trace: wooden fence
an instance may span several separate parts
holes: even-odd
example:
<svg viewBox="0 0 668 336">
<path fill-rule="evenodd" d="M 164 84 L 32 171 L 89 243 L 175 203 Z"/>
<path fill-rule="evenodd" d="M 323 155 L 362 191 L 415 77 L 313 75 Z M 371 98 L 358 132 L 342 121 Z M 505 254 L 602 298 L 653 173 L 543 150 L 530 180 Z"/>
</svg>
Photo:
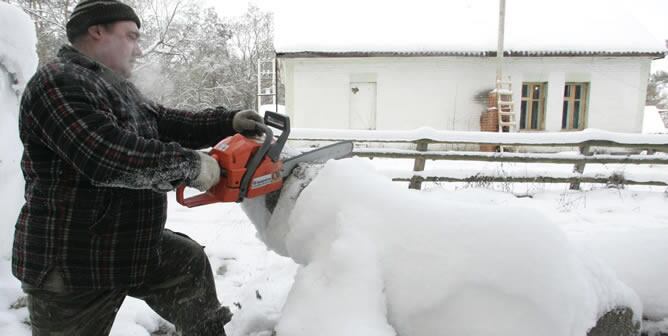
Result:
<svg viewBox="0 0 668 336">
<path fill-rule="evenodd" d="M 597 183 L 621 185 L 651 185 L 668 186 L 668 179 L 640 178 L 631 178 L 615 173 L 605 176 L 584 174 L 586 164 L 661 165 L 668 165 L 668 135 L 647 135 L 588 130 L 576 132 L 544 133 L 496 133 L 439 131 L 431 129 L 420 129 L 412 131 L 370 131 L 293 129 L 290 140 L 311 143 L 320 143 L 351 140 L 356 144 L 354 154 L 361 157 L 401 159 L 414 159 L 413 175 L 393 177 L 393 181 L 408 181 L 410 188 L 420 189 L 423 182 L 508 182 L 569 183 L 572 189 L 579 189 L 580 183 Z M 573 165 L 573 172 L 567 176 L 545 176 L 500 175 L 476 173 L 466 177 L 424 174 L 427 160 L 477 161 L 500 162 L 567 164 Z M 503 152 L 490 152 L 450 150 L 433 150 L 434 145 L 464 145 L 468 148 L 478 145 L 496 146 L 507 150 Z M 579 153 L 559 153 L 555 151 L 566 148 L 578 149 Z"/>
</svg>

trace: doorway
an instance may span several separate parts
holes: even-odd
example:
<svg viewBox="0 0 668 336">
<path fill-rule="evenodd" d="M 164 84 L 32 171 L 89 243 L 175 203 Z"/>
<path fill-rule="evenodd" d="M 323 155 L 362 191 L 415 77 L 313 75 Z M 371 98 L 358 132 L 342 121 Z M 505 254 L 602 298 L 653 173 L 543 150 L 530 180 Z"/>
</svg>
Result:
<svg viewBox="0 0 668 336">
<path fill-rule="evenodd" d="M 349 98 L 350 106 L 349 125 L 350 129 L 369 130 L 376 130 L 376 82 L 351 82 L 350 85 L 350 100 Z"/>
</svg>

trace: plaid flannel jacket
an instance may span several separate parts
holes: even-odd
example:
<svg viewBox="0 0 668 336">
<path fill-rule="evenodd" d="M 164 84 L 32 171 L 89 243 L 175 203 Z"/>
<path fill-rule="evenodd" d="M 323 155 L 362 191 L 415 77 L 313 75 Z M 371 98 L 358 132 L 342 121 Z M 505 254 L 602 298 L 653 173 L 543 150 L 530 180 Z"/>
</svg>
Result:
<svg viewBox="0 0 668 336">
<path fill-rule="evenodd" d="M 19 125 L 24 151 L 21 165 L 25 180 L 25 203 L 17 220 L 13 246 L 12 271 L 19 280 L 34 286 L 40 286 L 49 270 L 60 269 L 67 288 L 121 288 L 139 285 L 160 261 L 160 242 L 166 219 L 166 193 L 152 190 L 155 185 L 166 182 L 173 184 L 195 178 L 199 171 L 199 158 L 193 150 L 214 145 L 217 141 L 234 133 L 232 126 L 233 112 L 218 108 L 195 112 L 168 109 L 145 99 L 133 85 L 68 45 L 60 50 L 57 59 L 39 69 L 29 82 L 21 100 Z"/>
</svg>

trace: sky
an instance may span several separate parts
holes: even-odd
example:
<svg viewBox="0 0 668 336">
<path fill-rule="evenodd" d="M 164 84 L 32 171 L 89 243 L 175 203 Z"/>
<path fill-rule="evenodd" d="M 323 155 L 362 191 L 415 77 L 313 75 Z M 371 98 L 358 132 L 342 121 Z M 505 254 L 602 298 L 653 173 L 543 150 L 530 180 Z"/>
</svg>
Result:
<svg viewBox="0 0 668 336">
<path fill-rule="evenodd" d="M 625 4 L 635 16 L 641 19 L 650 31 L 659 37 L 666 39 L 668 39 L 668 1 L 664 0 L 642 0 L 630 1 L 626 0 Z"/>
<path fill-rule="evenodd" d="M 658 37 L 668 39 L 668 1 L 664 0 L 613 0 L 613 2 L 618 2 L 644 23 L 650 31 Z M 243 13 L 249 4 L 253 4 L 265 10 L 276 12 L 291 10 L 297 15 L 304 14 L 294 10 L 302 0 L 217 0 L 201 0 L 205 3 L 210 4 L 217 8 L 222 15 L 229 16 L 239 15 Z M 436 9 L 440 7 L 445 8 L 451 6 L 452 0 L 447 1 L 434 1 L 434 5 Z M 587 0 L 590 1 L 600 1 L 602 6 L 608 6 L 611 0 Z M 325 0 L 312 0 L 308 2 L 324 1 Z M 496 2 L 496 0 L 488 0 L 491 2 Z M 514 0 L 507 0 L 508 3 Z M 412 2 L 405 2 L 409 4 Z"/>
<path fill-rule="evenodd" d="M 617 3 L 624 8 L 621 12 L 633 14 L 657 39 L 668 40 L 668 0 L 587 0 L 588 5 L 599 3 L 602 6 L 609 7 L 611 2 Z M 242 15 L 250 4 L 256 5 L 262 9 L 276 13 L 278 17 L 289 19 L 292 15 L 304 15 L 303 10 L 299 10 L 307 0 L 226 0 L 222 1 L 210 0 L 200 0 L 218 9 L 220 14 L 226 16 L 235 16 Z M 337 2 L 337 6 L 346 6 L 360 10 L 360 8 L 369 8 L 374 9 L 378 7 L 372 4 L 375 0 L 365 0 L 361 7 L 360 2 L 352 0 L 341 0 Z M 423 0 L 428 2 L 431 8 L 436 8 L 431 12 L 443 12 L 453 5 L 453 1 L 439 1 Z M 668 71 L 668 58 L 652 62 L 652 72 L 661 71 Z M 309 0 L 309 5 L 313 8 L 313 2 L 322 0 Z M 466 3 L 474 0 L 457 0 L 458 2 Z M 508 5 L 517 0 L 507 0 Z M 488 0 L 494 4 L 498 0 Z M 407 6 L 414 5 L 412 1 Z M 602 45 L 607 43 L 601 40 Z"/>
</svg>

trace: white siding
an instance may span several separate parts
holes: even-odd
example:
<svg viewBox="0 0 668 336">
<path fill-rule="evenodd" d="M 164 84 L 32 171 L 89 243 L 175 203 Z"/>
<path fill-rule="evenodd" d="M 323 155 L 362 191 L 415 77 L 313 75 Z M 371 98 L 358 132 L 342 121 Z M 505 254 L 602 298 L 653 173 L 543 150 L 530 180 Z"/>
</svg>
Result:
<svg viewBox="0 0 668 336">
<path fill-rule="evenodd" d="M 293 127 L 332 128 L 347 128 L 349 124 L 349 107 L 350 83 L 364 81 L 375 82 L 377 86 L 376 128 L 381 130 L 418 128 L 425 126 L 447 130 L 479 130 L 479 117 L 485 108 L 481 102 L 474 100 L 477 93 L 494 88 L 495 64 L 492 58 L 460 57 L 406 57 L 390 58 L 371 57 L 367 58 L 331 58 L 281 59 L 283 78 L 286 85 L 286 109 L 293 119 Z M 525 58 L 507 58 L 503 74 L 511 76 L 519 122 L 521 82 L 548 82 L 548 90 L 545 125 L 547 131 L 561 130 L 563 87 L 566 82 L 590 82 L 590 89 L 587 127 L 626 132 L 641 132 L 642 114 L 650 63 L 650 58 L 603 58 L 583 57 L 571 58 L 555 57 Z"/>
</svg>

